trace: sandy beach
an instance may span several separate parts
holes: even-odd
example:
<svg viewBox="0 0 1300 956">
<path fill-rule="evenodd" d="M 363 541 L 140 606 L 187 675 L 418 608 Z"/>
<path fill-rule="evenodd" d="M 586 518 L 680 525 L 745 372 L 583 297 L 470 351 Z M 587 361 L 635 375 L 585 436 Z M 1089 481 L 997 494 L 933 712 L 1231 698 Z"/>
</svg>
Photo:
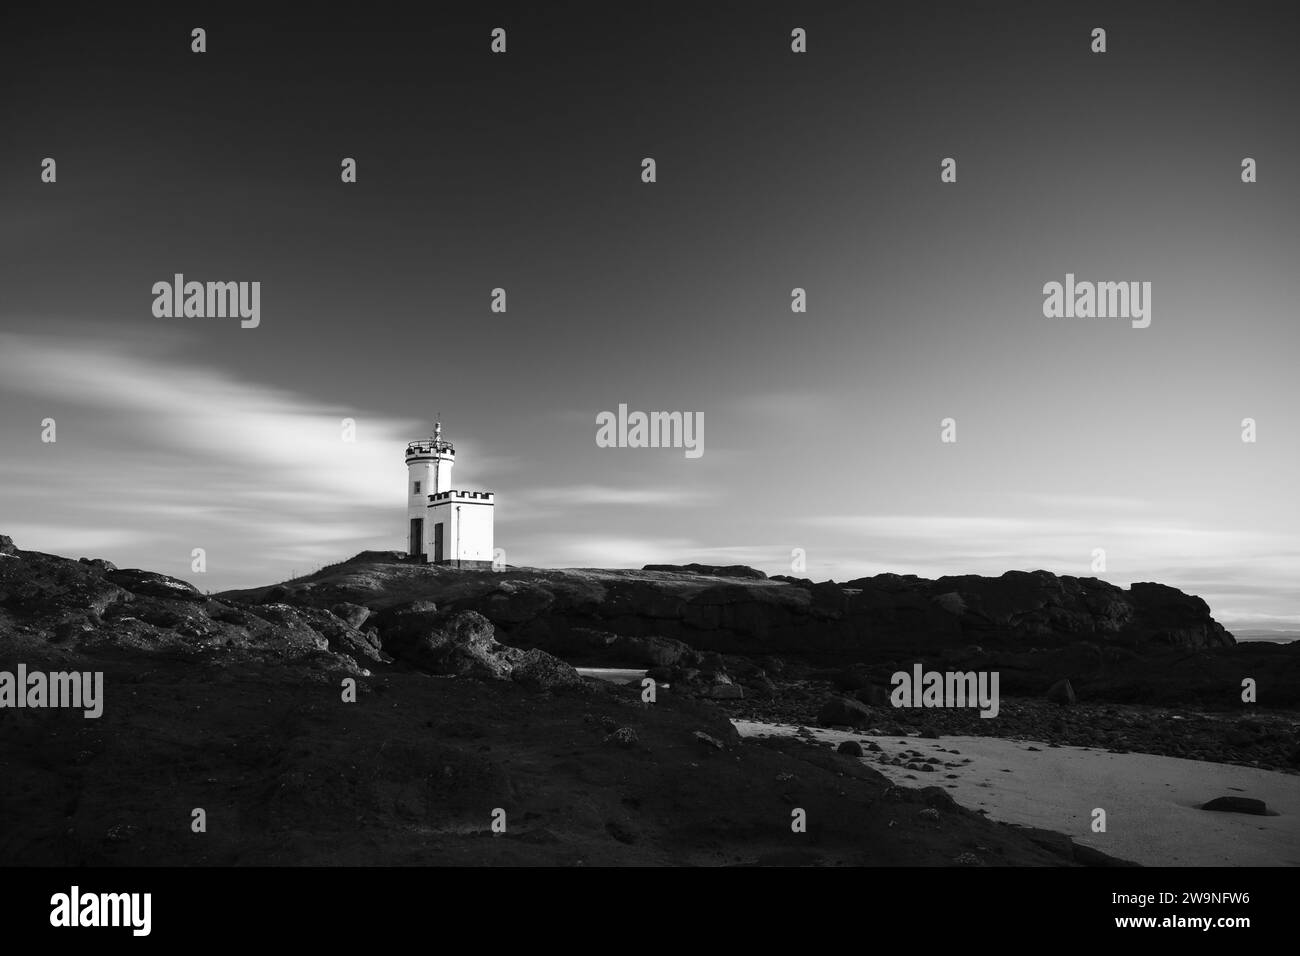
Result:
<svg viewBox="0 0 1300 956">
<path fill-rule="evenodd" d="M 1049 829 L 1069 835 L 1075 842 L 1148 866 L 1300 866 L 1300 776 L 1237 766 L 1134 753 L 1115 753 L 1083 747 L 1054 747 L 1029 741 L 963 736 L 924 739 L 917 737 L 870 736 L 851 732 L 809 728 L 815 739 L 832 743 L 856 739 L 867 751 L 862 760 L 901 786 L 945 785 L 957 802 L 997 821 Z M 1200 805 L 1218 796 L 1243 796 L 1264 800 L 1272 816 L 1203 811 Z M 734 721 L 742 736 L 795 735 L 795 725 Z M 1091 832 L 1092 810 L 1099 807 L 1106 811 L 1106 833 Z M 930 759 L 933 770 L 921 772 L 883 761 L 898 757 L 918 765 Z M 869 742 L 879 745 L 881 752 L 868 750 Z"/>
</svg>

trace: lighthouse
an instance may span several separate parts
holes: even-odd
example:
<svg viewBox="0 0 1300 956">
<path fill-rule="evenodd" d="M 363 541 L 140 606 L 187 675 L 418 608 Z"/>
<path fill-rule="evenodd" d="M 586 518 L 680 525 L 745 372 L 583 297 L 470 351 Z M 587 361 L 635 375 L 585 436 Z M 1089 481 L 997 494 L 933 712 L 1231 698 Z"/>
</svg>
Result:
<svg viewBox="0 0 1300 956">
<path fill-rule="evenodd" d="M 406 448 L 405 459 L 408 470 L 408 558 L 421 563 L 449 564 L 459 567 L 491 567 L 493 559 L 493 520 L 494 496 L 493 492 L 456 490 L 452 487 L 451 472 L 455 462 L 455 450 L 451 443 L 442 438 L 442 424 L 438 421 L 431 437 L 410 442 Z"/>
</svg>

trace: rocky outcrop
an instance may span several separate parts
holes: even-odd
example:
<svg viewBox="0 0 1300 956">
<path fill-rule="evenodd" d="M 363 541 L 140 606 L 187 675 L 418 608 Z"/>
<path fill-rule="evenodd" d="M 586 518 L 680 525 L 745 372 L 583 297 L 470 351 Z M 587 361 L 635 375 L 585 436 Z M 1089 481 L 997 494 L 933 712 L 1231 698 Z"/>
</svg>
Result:
<svg viewBox="0 0 1300 956">
<path fill-rule="evenodd" d="M 477 613 L 462 611 L 441 612 L 416 608 L 403 610 L 391 616 L 388 623 L 380 626 L 385 650 L 397 657 L 434 674 L 507 680 L 513 665 L 504 647 L 495 640 L 493 624 Z"/>
<path fill-rule="evenodd" d="M 335 605 L 329 610 L 351 627 L 359 629 L 371 615 L 371 610 L 366 607 L 346 602 L 341 602 Z"/>
<path fill-rule="evenodd" d="M 549 690 L 580 685 L 583 679 L 572 666 L 548 653 L 535 648 L 517 653 L 512 662 L 509 679 L 536 689 Z"/>
<path fill-rule="evenodd" d="M 854 699 L 842 697 L 828 699 L 817 715 L 817 725 L 824 727 L 843 726 L 856 727 L 865 727 L 872 723 L 874 715 L 871 709 Z"/>
<path fill-rule="evenodd" d="M 645 565 L 643 570 L 718 577 L 739 578 L 758 580 L 764 580 L 768 577 L 764 572 L 750 567 L 741 565 L 723 566 L 715 566 L 692 563 L 684 565 L 658 564 Z"/>
<path fill-rule="evenodd" d="M 1137 584 L 1127 590 L 1097 579 L 1013 570 L 996 578 L 965 575 L 930 580 L 910 575 L 882 574 L 841 583 L 780 576 L 768 579 L 752 569 L 698 565 L 653 565 L 641 570 L 546 570 L 515 568 L 502 572 L 423 567 L 369 553 L 295 582 L 290 600 L 329 608 L 344 602 L 377 609 L 424 597 L 444 609 L 474 611 L 496 624 L 502 641 L 521 647 L 537 647 L 582 663 L 648 667 L 694 667 L 698 653 L 713 652 L 757 658 L 768 655 L 794 656 L 824 664 L 948 652 L 975 646 L 991 652 L 1063 648 L 1085 643 L 1118 649 L 1162 646 L 1189 649 L 1231 647 L 1235 643 L 1201 599 L 1160 584 Z M 268 597 L 267 589 L 230 595 L 253 601 Z"/>
<path fill-rule="evenodd" d="M 220 648 L 232 662 L 240 655 L 286 661 L 303 659 L 352 672 L 364 672 L 372 664 L 390 663 L 395 658 L 434 674 L 514 681 L 533 688 L 551 689 L 582 684 L 575 668 L 541 649 L 521 649 L 497 643 L 494 624 L 473 610 L 441 609 L 431 600 L 416 600 L 375 613 L 366 604 L 340 600 L 320 607 L 310 586 L 278 586 L 261 590 L 252 600 L 220 599 L 205 595 L 191 584 L 164 574 L 136 569 L 119 569 L 100 559 L 73 560 L 46 554 L 19 550 L 8 537 L 0 539 L 0 634 L 19 636 L 35 643 L 91 652 L 107 649 L 203 655 Z M 694 652 L 672 641 L 635 640 L 635 651 L 649 661 L 680 662 Z M 599 639 L 617 642 L 623 639 L 610 634 Z"/>
<path fill-rule="evenodd" d="M 440 611 L 432 602 L 417 601 L 382 613 L 375 621 L 385 650 L 395 657 L 434 674 L 486 679 L 511 680 L 536 688 L 550 689 L 581 684 L 581 677 L 571 665 L 540 649 L 523 650 L 501 644 L 495 639 L 495 626 L 481 614 L 471 611 Z"/>
</svg>

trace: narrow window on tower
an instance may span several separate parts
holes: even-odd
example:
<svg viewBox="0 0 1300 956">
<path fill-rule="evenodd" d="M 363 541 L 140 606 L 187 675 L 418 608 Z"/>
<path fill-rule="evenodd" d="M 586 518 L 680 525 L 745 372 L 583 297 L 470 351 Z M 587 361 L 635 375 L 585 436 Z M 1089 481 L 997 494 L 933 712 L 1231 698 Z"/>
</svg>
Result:
<svg viewBox="0 0 1300 956">
<path fill-rule="evenodd" d="M 419 494 L 421 491 L 421 481 L 414 481 L 414 494 Z"/>
</svg>

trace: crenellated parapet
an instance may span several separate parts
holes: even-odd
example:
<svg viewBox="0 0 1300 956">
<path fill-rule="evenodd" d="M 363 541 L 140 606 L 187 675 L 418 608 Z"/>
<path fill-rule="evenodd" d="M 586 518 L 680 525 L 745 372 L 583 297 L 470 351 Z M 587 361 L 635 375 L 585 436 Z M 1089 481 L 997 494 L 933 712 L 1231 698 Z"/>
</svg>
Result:
<svg viewBox="0 0 1300 956">
<path fill-rule="evenodd" d="M 485 503 L 494 503 L 494 493 L 485 491 L 470 491 L 451 490 L 428 495 L 431 504 L 449 501 L 471 501 Z"/>
</svg>

